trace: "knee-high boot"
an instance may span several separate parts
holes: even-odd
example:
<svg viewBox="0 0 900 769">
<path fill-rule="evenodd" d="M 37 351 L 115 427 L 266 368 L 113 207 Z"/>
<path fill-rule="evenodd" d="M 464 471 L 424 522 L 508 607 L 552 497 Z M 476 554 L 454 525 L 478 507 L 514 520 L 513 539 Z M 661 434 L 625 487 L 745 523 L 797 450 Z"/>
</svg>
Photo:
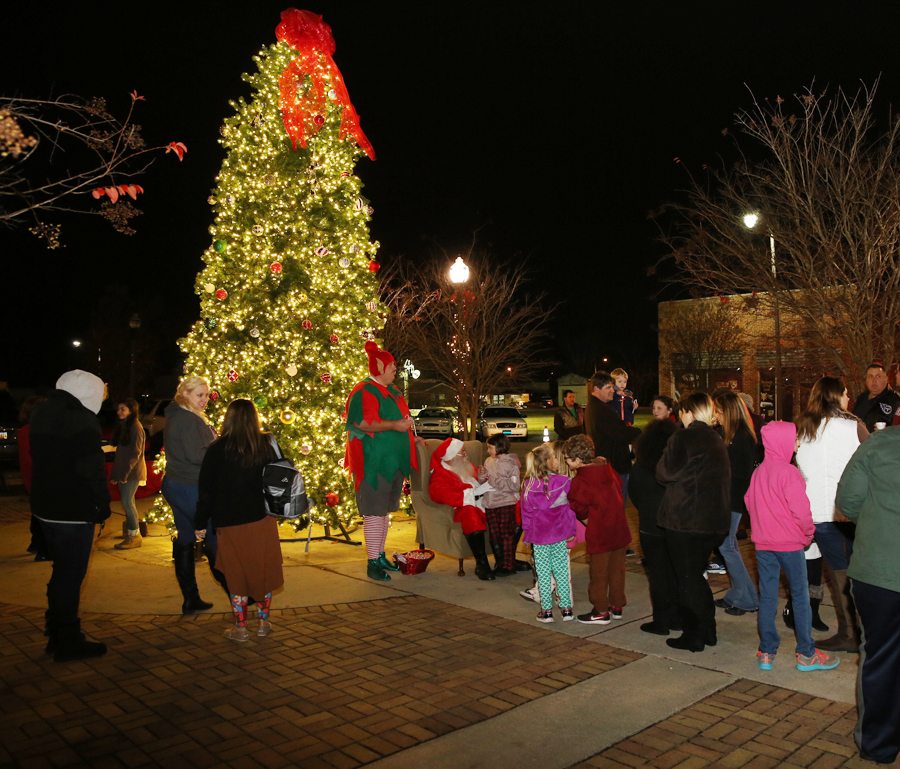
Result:
<svg viewBox="0 0 900 769">
<path fill-rule="evenodd" d="M 523 530 L 521 526 L 517 526 L 515 532 L 512 545 L 515 571 L 519 572 L 524 571 L 533 571 L 532 564 L 528 561 L 523 560 L 516 558 L 517 548 L 523 533 Z"/>
<path fill-rule="evenodd" d="M 835 635 L 830 638 L 816 643 L 817 648 L 829 651 L 844 651 L 858 653 L 860 640 L 849 590 L 849 585 L 846 570 L 832 572 L 831 586 L 833 590 L 838 627 Z"/>
<path fill-rule="evenodd" d="M 204 601 L 200 598 L 195 575 L 195 551 L 194 542 L 182 543 L 177 539 L 173 545 L 173 552 L 176 577 L 184 599 L 182 609 L 182 614 L 192 614 L 212 608 L 213 604 Z"/>
<path fill-rule="evenodd" d="M 494 580 L 495 578 L 488 561 L 486 553 L 484 538 L 484 531 L 479 531 L 465 536 L 475 559 L 476 565 L 475 572 L 477 577 L 482 580 Z"/>
</svg>

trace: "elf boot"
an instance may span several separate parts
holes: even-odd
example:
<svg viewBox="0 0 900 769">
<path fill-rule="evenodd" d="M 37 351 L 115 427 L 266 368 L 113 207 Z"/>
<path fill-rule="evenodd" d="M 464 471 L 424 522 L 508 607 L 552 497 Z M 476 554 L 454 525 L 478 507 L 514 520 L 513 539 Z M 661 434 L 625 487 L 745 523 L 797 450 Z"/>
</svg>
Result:
<svg viewBox="0 0 900 769">
<path fill-rule="evenodd" d="M 495 579 L 487 558 L 484 540 L 484 531 L 479 531 L 465 536 L 475 559 L 476 565 L 475 571 L 476 575 L 480 580 L 487 581 L 491 581 Z"/>
<path fill-rule="evenodd" d="M 828 651 L 844 651 L 858 653 L 859 649 L 859 637 L 855 622 L 855 618 L 850 596 L 847 574 L 846 570 L 832 571 L 832 579 L 831 584 L 833 589 L 838 627 L 836 634 L 830 638 L 816 643 L 817 648 Z"/>
<path fill-rule="evenodd" d="M 379 558 L 367 560 L 367 576 L 371 579 L 378 581 L 386 582 L 391 580 L 391 577 L 385 571 L 379 562 Z"/>
<path fill-rule="evenodd" d="M 378 563 L 384 571 L 389 572 L 399 572 L 400 570 L 399 566 L 387 559 L 386 555 L 383 550 L 379 555 L 377 559 Z"/>
<path fill-rule="evenodd" d="M 183 596 L 182 614 L 192 614 L 212 608 L 213 604 L 202 600 L 199 595 L 195 574 L 195 546 L 193 542 L 183 543 L 176 539 L 173 545 L 173 552 L 176 577 Z"/>
</svg>

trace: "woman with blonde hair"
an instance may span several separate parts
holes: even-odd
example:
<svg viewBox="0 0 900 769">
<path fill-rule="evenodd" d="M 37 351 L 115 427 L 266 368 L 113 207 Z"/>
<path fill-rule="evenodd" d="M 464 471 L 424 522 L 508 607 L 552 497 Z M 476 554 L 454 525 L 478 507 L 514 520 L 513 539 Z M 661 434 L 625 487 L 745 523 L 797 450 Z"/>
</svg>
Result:
<svg viewBox="0 0 900 769">
<path fill-rule="evenodd" d="M 162 488 L 163 495 L 173 511 L 177 536 L 173 543 L 173 556 L 177 580 L 183 596 L 182 614 L 192 614 L 212 608 L 212 604 L 201 599 L 196 581 L 194 553 L 196 511 L 199 493 L 198 485 L 200 470 L 206 451 L 217 436 L 204 412 L 209 399 L 209 384 L 203 377 L 189 375 L 179 383 L 174 399 L 165 410 L 164 444 L 166 459 L 166 468 Z M 211 530 L 207 535 L 207 547 L 215 551 L 215 533 Z"/>
<path fill-rule="evenodd" d="M 847 526 L 835 505 L 838 483 L 846 466 L 858 447 L 869 435 L 865 425 L 847 410 L 850 401 L 846 386 L 839 378 L 826 376 L 819 379 L 812 387 L 806 409 L 798 420 L 798 447 L 796 455 L 797 465 L 804 477 L 815 529 L 814 541 L 828 565 L 838 624 L 836 636 L 816 643 L 819 648 L 831 651 L 859 651 L 859 635 L 851 602 L 847 574 L 852 545 L 842 528 Z"/>
<path fill-rule="evenodd" d="M 673 648 L 699 652 L 717 643 L 715 609 L 711 591 L 704 575 L 708 555 L 729 530 L 731 470 L 725 443 L 712 426 L 715 420 L 715 405 L 707 393 L 698 392 L 690 394 L 680 402 L 680 420 L 685 428 L 672 435 L 656 468 L 656 480 L 666 488 L 658 511 L 657 523 L 664 531 L 666 546 L 675 574 L 683 631 L 682 637 L 665 640 Z"/>
<path fill-rule="evenodd" d="M 744 402 L 736 392 L 723 390 L 715 394 L 716 415 L 728 453 L 731 473 L 730 500 L 731 519 L 728 534 L 719 546 L 719 551 L 724 559 L 731 584 L 731 588 L 724 597 L 714 602 L 729 614 L 737 616 L 758 611 L 759 601 L 757 590 L 742 559 L 736 535 L 742 517 L 746 510 L 744 500 L 754 468 L 757 451 L 757 438 L 749 412 Z"/>
<path fill-rule="evenodd" d="M 197 538 L 202 539 L 208 534 L 207 525 L 214 527 L 218 538 L 216 567 L 222 572 L 228 586 L 235 624 L 226 631 L 226 637 L 241 642 L 248 640 L 247 611 L 249 596 L 254 596 L 258 609 L 258 636 L 266 636 L 270 632 L 269 611 L 273 591 L 283 584 L 282 561 L 278 531 L 275 519 L 267 515 L 262 490 L 263 466 L 277 458 L 272 434 L 262 432 L 254 403 L 245 399 L 238 399 L 229 404 L 222 427 L 221 436 L 211 444 L 203 460 L 199 478 L 199 497 L 195 522 Z"/>
</svg>

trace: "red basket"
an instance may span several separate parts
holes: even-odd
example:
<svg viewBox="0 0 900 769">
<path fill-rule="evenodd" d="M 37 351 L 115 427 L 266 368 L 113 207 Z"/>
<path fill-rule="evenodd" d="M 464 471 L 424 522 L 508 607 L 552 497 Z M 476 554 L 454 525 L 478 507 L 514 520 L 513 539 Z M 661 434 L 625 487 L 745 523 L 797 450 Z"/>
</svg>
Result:
<svg viewBox="0 0 900 769">
<path fill-rule="evenodd" d="M 407 575 L 423 573 L 427 568 L 428 564 L 434 559 L 435 554 L 432 550 L 426 549 L 409 551 L 404 554 L 394 553 L 394 559 L 396 564 L 402 573 Z"/>
</svg>

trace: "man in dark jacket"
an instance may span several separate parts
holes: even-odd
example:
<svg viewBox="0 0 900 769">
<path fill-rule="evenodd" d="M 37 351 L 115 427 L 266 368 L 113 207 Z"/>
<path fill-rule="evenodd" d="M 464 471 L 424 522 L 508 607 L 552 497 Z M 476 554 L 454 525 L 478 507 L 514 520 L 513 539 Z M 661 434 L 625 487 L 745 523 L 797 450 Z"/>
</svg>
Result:
<svg viewBox="0 0 900 769">
<path fill-rule="evenodd" d="M 891 425 L 894 413 L 900 403 L 900 396 L 893 390 L 889 386 L 887 374 L 881 362 L 873 361 L 866 370 L 866 384 L 867 392 L 863 393 L 857 398 L 853 407 L 853 414 L 861 419 L 870 433 L 874 432 L 876 423 Z"/>
<path fill-rule="evenodd" d="M 622 481 L 623 498 L 627 500 L 627 486 L 631 465 L 631 452 L 630 445 L 640 433 L 640 429 L 632 426 L 627 426 L 611 406 L 614 394 L 614 381 L 610 374 L 603 372 L 597 372 L 588 383 L 591 391 L 591 396 L 588 408 L 588 431 L 594 443 L 597 456 L 605 457 L 619 475 Z"/>
<path fill-rule="evenodd" d="M 559 440 L 565 440 L 575 435 L 584 433 L 584 408 L 578 405 L 573 390 L 563 390 L 563 402 L 554 415 L 554 429 Z"/>
<path fill-rule="evenodd" d="M 57 388 L 46 401 L 36 407 L 31 417 L 31 451 L 33 470 L 31 500 L 32 510 L 42 528 L 53 567 L 47 590 L 48 605 L 46 622 L 49 639 L 46 651 L 53 654 L 56 661 L 67 661 L 100 656 L 106 652 L 105 644 L 87 641 L 81 631 L 78 613 L 81 585 L 87 571 L 96 526 L 110 516 L 109 500 L 101 442 L 101 429 L 96 417 L 105 395 L 105 385 L 98 377 L 85 371 L 75 370 L 64 373 L 55 384 Z"/>
</svg>

